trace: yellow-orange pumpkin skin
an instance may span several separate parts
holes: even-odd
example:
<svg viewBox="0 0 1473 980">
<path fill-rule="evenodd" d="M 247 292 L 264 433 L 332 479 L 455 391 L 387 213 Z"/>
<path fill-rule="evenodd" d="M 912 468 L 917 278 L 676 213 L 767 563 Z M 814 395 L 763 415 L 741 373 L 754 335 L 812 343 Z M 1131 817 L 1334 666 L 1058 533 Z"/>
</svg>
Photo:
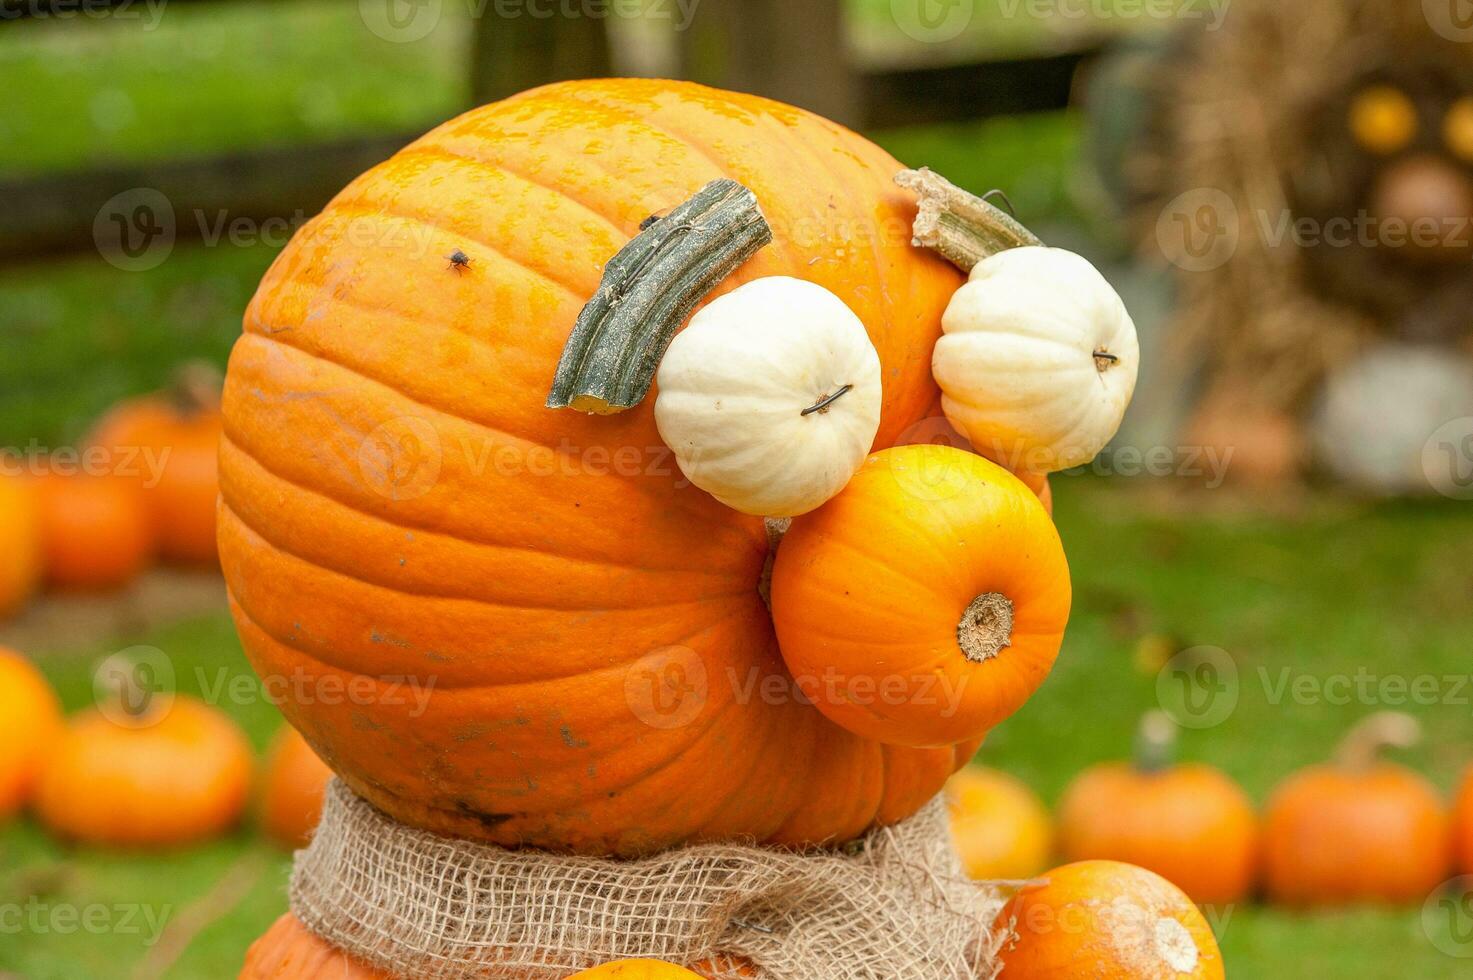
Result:
<svg viewBox="0 0 1473 980">
<path fill-rule="evenodd" d="M 41 580 L 42 570 L 40 517 L 34 481 L 0 474 L 0 621 L 17 613 L 33 595 Z"/>
<path fill-rule="evenodd" d="M 289 912 L 282 916 L 249 947 L 238 980 L 396 980 L 391 974 L 369 967 L 333 946 L 310 931 Z"/>
<path fill-rule="evenodd" d="M 678 965 L 651 959 L 628 959 L 601 965 L 572 975 L 567 980 L 701 980 L 700 975 Z"/>
<path fill-rule="evenodd" d="M 140 494 L 148 513 L 159 556 L 172 561 L 191 564 L 212 564 L 217 560 L 216 523 L 218 488 L 218 447 L 223 424 L 218 409 L 207 405 L 182 407 L 161 394 L 130 400 L 115 407 L 99 424 L 90 439 L 91 444 L 109 449 L 114 459 L 129 465 L 128 477 Z"/>
<path fill-rule="evenodd" d="M 1134 864 L 1164 876 L 1199 904 L 1229 904 L 1246 898 L 1256 881 L 1260 843 L 1259 820 L 1250 800 L 1239 786 L 1219 770 L 1202 764 L 1188 763 L 1148 772 L 1126 763 L 1108 763 L 1082 772 L 1064 793 L 1059 810 L 1060 850 L 1065 860 L 1109 859 Z"/>
<path fill-rule="evenodd" d="M 877 445 L 888 445 L 923 417 L 938 395 L 928 367 L 942 312 L 961 275 L 908 242 L 914 202 L 891 183 L 896 161 L 860 137 L 795 108 L 685 83 L 603 79 L 541 88 L 454 119 L 352 183 L 277 258 L 248 309 L 227 377 L 221 459 L 220 553 L 241 638 L 259 674 L 290 679 L 289 691 L 368 684 L 355 698 L 287 697 L 282 711 L 357 793 L 403 822 L 454 835 L 591 853 L 640 853 L 694 839 L 742 837 L 780 843 L 846 839 L 916 812 L 966 756 L 953 747 L 903 751 L 850 735 L 793 694 L 761 695 L 763 681 L 790 688 L 758 587 L 768 546 L 762 520 L 734 512 L 685 482 L 656 433 L 652 396 L 630 411 L 602 418 L 544 408 L 549 382 L 579 310 L 597 288 L 603 266 L 650 215 L 674 207 L 712 179 L 729 175 L 753 189 L 776 239 L 718 286 L 719 294 L 762 275 L 800 276 L 834 291 L 864 322 L 881 358 L 886 390 Z M 434 686 L 426 704 L 395 677 Z M 452 269 L 445 257 L 460 248 L 470 264 Z"/>
<path fill-rule="evenodd" d="M 1012 921 L 1016 936 L 999 954 L 1007 980 L 1055 980 L 1078 977 L 1093 980 L 1223 980 L 1226 971 L 1218 944 L 1204 916 L 1184 893 L 1162 877 L 1132 865 L 1110 861 L 1088 861 L 1069 864 L 1045 873 L 1046 885 L 1024 887 L 1000 913 L 999 926 Z"/>
<path fill-rule="evenodd" d="M 1362 770 L 1352 770 L 1336 765 L 1312 766 L 1289 777 L 1275 790 L 1266 807 L 1264 873 L 1267 892 L 1275 902 L 1299 906 L 1330 906 L 1361 902 L 1420 903 L 1449 876 L 1452 863 L 1449 813 L 1435 788 L 1421 775 L 1395 763 L 1379 762 Z"/>
<path fill-rule="evenodd" d="M 1052 856 L 1054 831 L 1048 812 L 1033 790 L 1020 780 L 1006 773 L 978 766 L 969 766 L 959 771 L 947 784 L 946 793 L 949 806 L 952 837 L 965 871 L 974 879 L 1026 879 L 1046 869 Z"/>
<path fill-rule="evenodd" d="M 296 730 L 287 725 L 277 733 L 268 752 L 262 777 L 259 817 L 262 829 L 275 841 L 287 847 L 303 847 L 308 843 L 321 815 L 325 790 L 332 773 Z"/>
<path fill-rule="evenodd" d="M 778 552 L 772 579 L 773 616 L 785 663 L 819 710 L 850 731 L 892 745 L 941 745 L 984 734 L 1018 709 L 1046 678 L 1057 656 L 1070 608 L 1070 577 L 1059 536 L 1038 497 L 1011 473 L 981 456 L 944 446 L 910 444 L 872 454 L 838 495 L 816 510 L 795 519 Z M 1007 646 L 977 657 L 964 652 L 959 627 L 970 606 L 982 596 L 1000 596 L 1010 604 L 1011 630 Z"/>
<path fill-rule="evenodd" d="M 30 800 L 45 760 L 62 728 L 62 716 L 59 701 L 49 684 L 32 662 L 17 652 L 0 646 L 0 820 L 10 817 Z"/>
<path fill-rule="evenodd" d="M 244 807 L 251 783 L 253 762 L 249 745 L 237 725 L 220 711 L 193 698 L 182 695 L 158 701 L 145 714 L 126 723 L 114 719 L 120 717 L 93 707 L 74 715 L 45 762 L 34 802 L 37 816 L 54 834 L 85 843 L 131 847 L 162 847 L 193 842 L 224 832 L 237 821 Z"/>
</svg>

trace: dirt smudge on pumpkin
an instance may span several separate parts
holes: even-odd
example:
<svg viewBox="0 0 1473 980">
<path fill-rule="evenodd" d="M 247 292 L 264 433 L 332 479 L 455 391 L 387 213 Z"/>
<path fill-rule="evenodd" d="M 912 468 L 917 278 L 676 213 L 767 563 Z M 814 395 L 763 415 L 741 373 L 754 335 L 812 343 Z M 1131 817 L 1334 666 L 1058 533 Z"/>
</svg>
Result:
<svg viewBox="0 0 1473 980">
<path fill-rule="evenodd" d="M 456 808 L 460 813 L 477 821 L 488 829 L 494 829 L 512 818 L 514 814 L 490 813 L 480 811 L 464 800 L 456 800 Z"/>
</svg>

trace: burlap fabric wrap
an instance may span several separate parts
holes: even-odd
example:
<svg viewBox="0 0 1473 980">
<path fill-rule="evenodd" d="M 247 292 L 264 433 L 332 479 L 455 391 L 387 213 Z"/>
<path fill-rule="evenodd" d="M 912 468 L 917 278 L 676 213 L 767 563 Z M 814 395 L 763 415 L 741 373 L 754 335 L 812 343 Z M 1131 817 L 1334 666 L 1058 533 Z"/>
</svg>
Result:
<svg viewBox="0 0 1473 980">
<path fill-rule="evenodd" d="M 613 958 L 646 957 L 693 964 L 717 955 L 740 956 L 757 965 L 764 980 L 991 980 L 1000 937 L 991 926 L 1004 899 L 998 890 L 965 879 L 949 842 L 945 809 L 939 799 L 901 825 L 879 830 L 841 851 L 795 852 L 735 844 L 703 844 L 629 862 L 515 850 L 436 836 L 395 823 L 334 780 L 328 790 L 322 821 L 308 849 L 298 852 L 291 882 L 291 909 L 309 930 L 370 964 L 410 978 L 558 978 Z M 717 977 L 740 977 L 733 966 Z"/>
</svg>

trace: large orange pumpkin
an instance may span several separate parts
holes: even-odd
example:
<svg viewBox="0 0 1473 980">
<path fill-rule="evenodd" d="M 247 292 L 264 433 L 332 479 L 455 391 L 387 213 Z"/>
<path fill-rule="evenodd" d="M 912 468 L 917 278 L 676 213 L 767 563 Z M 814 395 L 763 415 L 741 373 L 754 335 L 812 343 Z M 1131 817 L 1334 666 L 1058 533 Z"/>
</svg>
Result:
<svg viewBox="0 0 1473 980">
<path fill-rule="evenodd" d="M 221 833 L 235 823 L 244 808 L 252 775 L 253 759 L 245 736 L 229 717 L 195 698 L 182 695 L 158 700 L 134 717 L 92 707 L 72 717 L 66 730 L 47 757 L 35 798 L 36 816 L 55 834 L 86 843 L 143 847 L 166 846 L 196 841 Z"/>
<path fill-rule="evenodd" d="M 20 609 L 34 593 L 42 575 L 41 536 L 36 488 L 32 481 L 0 474 L 0 619 L 8 618 Z"/>
<path fill-rule="evenodd" d="M 1226 971 L 1218 944 L 1204 916 L 1180 889 L 1150 871 L 1117 861 L 1084 861 L 1047 871 L 1044 884 L 1025 886 L 1001 911 L 998 924 L 1012 923 L 1016 936 L 1001 952 L 1002 975 L 1011 980 L 1058 980 L 1062 978 L 1089 978 L 1093 980 L 1223 980 Z"/>
<path fill-rule="evenodd" d="M 108 590 L 128 583 L 146 568 L 154 550 L 146 508 L 130 484 L 120 477 L 79 472 L 52 472 L 36 480 L 45 575 L 51 585 L 65 590 Z"/>
<path fill-rule="evenodd" d="M 309 930 L 293 914 L 287 913 L 278 918 L 248 949 L 238 980 L 395 980 L 392 974 L 372 968 L 325 941 Z"/>
<path fill-rule="evenodd" d="M 728 509 L 684 481 L 655 431 L 651 398 L 619 415 L 594 417 L 543 407 L 559 356 L 606 263 L 653 213 L 667 211 L 722 174 L 753 189 L 775 240 L 718 286 L 718 294 L 761 275 L 790 275 L 820 283 L 843 299 L 867 327 L 884 367 L 884 406 L 876 447 L 888 446 L 919 421 L 938 396 L 928 368 L 943 309 L 962 277 L 942 260 L 908 244 L 914 201 L 891 182 L 899 164 L 861 137 L 794 107 L 690 84 L 648 80 L 603 80 L 550 85 L 471 112 L 439 128 L 355 181 L 295 236 L 262 281 L 229 364 L 221 461 L 220 552 L 240 635 L 258 673 L 291 681 L 282 711 L 354 790 L 401 821 L 453 835 L 587 852 L 641 853 L 687 840 L 743 836 L 781 844 L 846 839 L 918 811 L 976 745 L 892 748 L 842 730 L 792 691 L 758 587 L 769 545 L 762 521 Z"/>
<path fill-rule="evenodd" d="M 263 831 L 276 842 L 289 847 L 301 847 L 307 844 L 320 819 L 326 787 L 332 773 L 295 729 L 287 724 L 278 731 L 267 754 L 262 777 L 259 818 Z"/>
<path fill-rule="evenodd" d="M 45 760 L 62 728 L 62 714 L 57 696 L 35 665 L 25 657 L 7 648 L 0 647 L 0 819 L 9 817 L 29 801 Z"/>
<path fill-rule="evenodd" d="M 291 913 L 279 917 L 248 949 L 238 980 L 395 980 L 393 975 L 370 967 L 312 933 Z M 624 960 L 579 972 L 572 977 L 588 980 L 679 980 L 683 978 L 698 978 L 703 975 L 659 960 Z"/>
<path fill-rule="evenodd" d="M 122 402 L 103 418 L 89 440 L 92 445 L 108 448 L 116 464 L 140 491 L 147 509 L 161 557 L 185 563 L 213 563 L 216 559 L 216 517 L 218 490 L 217 459 L 222 424 L 219 409 L 219 374 L 208 365 L 189 365 L 181 369 L 171 391 Z"/>
<path fill-rule="evenodd" d="M 1332 764 L 1310 767 L 1290 776 L 1272 793 L 1265 814 L 1265 883 L 1271 899 L 1292 905 L 1336 905 L 1355 902 L 1420 903 L 1449 876 L 1452 863 L 1449 814 L 1437 791 L 1424 777 L 1401 765 L 1379 760 L 1376 752 L 1385 745 L 1405 746 L 1414 741 L 1415 724 L 1409 717 L 1391 712 L 1373 715 L 1350 733 Z"/>
<path fill-rule="evenodd" d="M 898 745 L 939 745 L 982 736 L 1020 707 L 1048 675 L 1059 649 L 1070 608 L 1070 577 L 1059 536 L 1037 496 L 1011 473 L 981 456 L 944 446 L 912 444 L 872 454 L 838 495 L 811 513 L 795 518 L 778 552 L 772 580 L 773 617 L 785 662 L 814 704 L 834 722 L 862 736 Z"/>
<path fill-rule="evenodd" d="M 1201 763 L 1170 764 L 1169 758 L 1174 726 L 1164 714 L 1155 711 L 1143 722 L 1139 748 L 1133 763 L 1106 763 L 1083 771 L 1066 790 L 1059 809 L 1060 849 L 1066 860 L 1108 859 L 1131 863 L 1161 874 L 1200 904 L 1228 904 L 1245 898 L 1255 882 L 1259 850 L 1259 821 L 1252 804 L 1240 786 L 1219 770 Z"/>
</svg>

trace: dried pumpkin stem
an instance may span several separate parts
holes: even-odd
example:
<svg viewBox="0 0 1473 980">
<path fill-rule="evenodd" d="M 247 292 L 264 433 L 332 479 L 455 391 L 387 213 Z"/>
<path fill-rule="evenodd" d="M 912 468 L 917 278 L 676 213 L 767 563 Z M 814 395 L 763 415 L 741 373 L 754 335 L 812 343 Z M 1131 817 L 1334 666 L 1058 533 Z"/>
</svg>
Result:
<svg viewBox="0 0 1473 980">
<path fill-rule="evenodd" d="M 1014 608 L 1011 600 L 999 593 L 989 592 L 977 596 L 968 606 L 958 622 L 957 639 L 963 653 L 972 662 L 981 663 L 993 658 L 1010 645 L 1014 616 Z"/>
<path fill-rule="evenodd" d="M 1166 712 L 1154 709 L 1143 716 L 1138 728 L 1135 741 L 1134 764 L 1137 770 L 1144 773 L 1155 773 L 1169 768 L 1173 760 L 1176 738 L 1176 725 Z"/>
<path fill-rule="evenodd" d="M 550 408 L 569 408 L 595 414 L 612 414 L 637 405 L 648 392 L 661 358 L 676 330 L 711 289 L 773 238 L 752 191 L 732 179 L 716 179 L 665 217 L 650 224 L 622 248 L 607 264 L 598 290 L 581 311 L 560 358 L 546 404 Z"/>
<path fill-rule="evenodd" d="M 1417 719 L 1403 712 L 1385 711 L 1370 715 L 1352 728 L 1339 745 L 1335 754 L 1336 763 L 1347 770 L 1362 771 L 1372 767 L 1386 748 L 1404 749 L 1414 747 L 1421 739 L 1421 726 Z"/>
<path fill-rule="evenodd" d="M 799 415 L 806 417 L 815 413 L 821 413 L 826 411 L 828 407 L 853 388 L 853 384 L 844 384 L 835 391 L 825 396 L 813 405 L 801 410 Z"/>
<path fill-rule="evenodd" d="M 927 168 L 901 171 L 894 179 L 897 184 L 916 193 L 918 197 L 918 211 L 914 222 L 912 245 L 933 249 L 966 273 L 987 257 L 1011 248 L 1042 245 L 1041 241 L 1016 219 L 979 197 L 963 190 Z"/>
</svg>

